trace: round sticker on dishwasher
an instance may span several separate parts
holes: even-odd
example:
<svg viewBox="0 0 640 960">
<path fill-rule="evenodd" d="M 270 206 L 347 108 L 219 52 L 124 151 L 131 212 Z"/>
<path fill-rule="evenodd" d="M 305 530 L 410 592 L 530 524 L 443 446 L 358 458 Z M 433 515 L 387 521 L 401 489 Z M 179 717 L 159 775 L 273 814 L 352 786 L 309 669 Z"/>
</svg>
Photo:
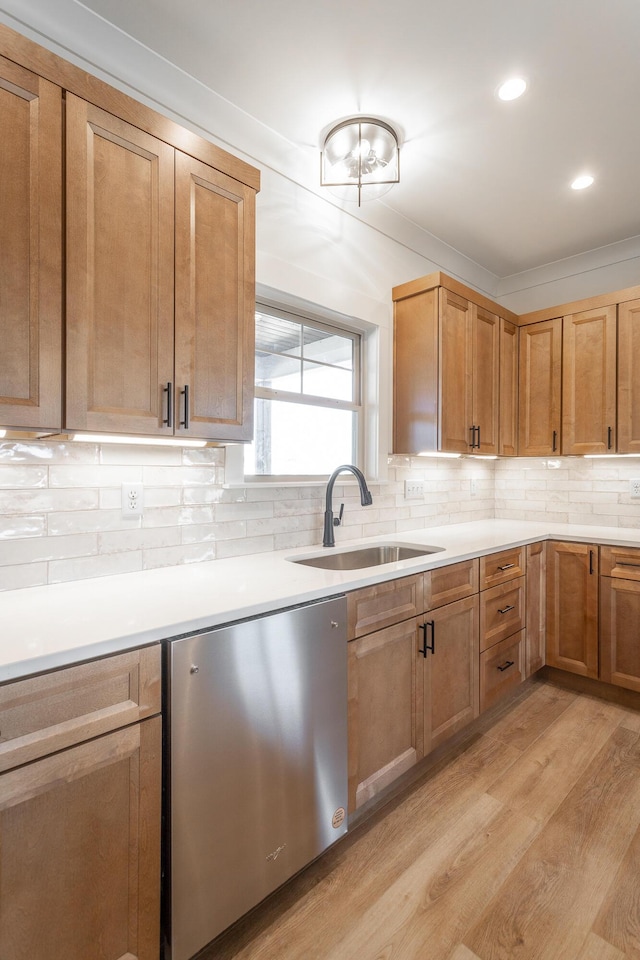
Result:
<svg viewBox="0 0 640 960">
<path fill-rule="evenodd" d="M 340 807 L 334 812 L 332 820 L 332 826 L 336 829 L 340 827 L 344 821 L 346 815 L 344 807 Z"/>
</svg>

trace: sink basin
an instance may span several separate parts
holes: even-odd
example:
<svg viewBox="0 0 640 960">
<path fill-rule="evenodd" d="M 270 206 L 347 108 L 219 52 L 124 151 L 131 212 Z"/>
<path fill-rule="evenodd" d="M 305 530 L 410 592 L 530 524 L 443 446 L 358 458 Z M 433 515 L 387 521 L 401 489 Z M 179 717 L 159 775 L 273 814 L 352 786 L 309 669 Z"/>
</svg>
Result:
<svg viewBox="0 0 640 960">
<path fill-rule="evenodd" d="M 338 570 L 350 570 L 376 566 L 429 555 L 445 549 L 440 547 L 392 543 L 381 543 L 334 552 L 332 549 L 318 555 L 296 558 L 288 558 L 293 562 L 325 569 Z"/>
</svg>

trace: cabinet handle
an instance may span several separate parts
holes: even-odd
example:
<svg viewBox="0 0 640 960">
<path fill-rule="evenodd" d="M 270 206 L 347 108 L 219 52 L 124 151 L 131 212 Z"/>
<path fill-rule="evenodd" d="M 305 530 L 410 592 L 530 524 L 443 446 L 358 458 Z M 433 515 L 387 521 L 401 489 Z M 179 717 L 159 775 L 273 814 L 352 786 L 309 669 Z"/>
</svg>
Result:
<svg viewBox="0 0 640 960">
<path fill-rule="evenodd" d="M 162 421 L 163 425 L 167 425 L 170 429 L 173 425 L 173 385 L 171 381 L 169 381 L 163 391 L 167 396 L 167 417 Z"/>
<path fill-rule="evenodd" d="M 180 426 L 186 429 L 190 428 L 189 427 L 189 386 L 187 383 L 184 388 L 181 392 L 181 396 L 184 396 L 184 420 L 180 421 Z"/>
<path fill-rule="evenodd" d="M 612 444 L 613 430 L 611 426 L 610 425 L 607 429 L 607 447 L 609 450 L 612 449 Z"/>
<path fill-rule="evenodd" d="M 419 652 L 426 659 L 428 651 L 435 655 L 435 621 L 428 621 L 419 625 L 419 629 L 423 631 L 424 636 L 423 645 Z M 427 644 L 427 628 L 431 627 L 431 644 Z"/>
<path fill-rule="evenodd" d="M 470 448 L 474 450 L 476 446 L 475 439 L 476 425 L 472 425 L 470 428 L 471 435 Z"/>
<path fill-rule="evenodd" d="M 476 445 L 479 450 L 481 447 L 481 428 L 479 424 L 477 427 L 477 441 Z"/>
<path fill-rule="evenodd" d="M 502 609 L 498 609 L 498 613 L 503 614 L 507 613 L 515 609 L 515 605 L 507 605 L 506 607 Z"/>
<path fill-rule="evenodd" d="M 593 560 L 593 556 L 594 552 L 591 548 L 589 551 L 589 575 L 593 575 L 594 571 Z"/>
<path fill-rule="evenodd" d="M 507 660 L 503 665 L 499 666 L 497 666 L 497 668 L 500 672 L 504 672 L 506 670 L 510 667 L 514 665 L 514 661 Z"/>
<path fill-rule="evenodd" d="M 498 567 L 497 569 L 501 571 L 505 571 L 511 569 L 515 567 L 515 563 L 509 563 Z"/>
<path fill-rule="evenodd" d="M 557 446 L 557 431 L 553 429 L 552 438 L 552 452 L 556 452 Z"/>
</svg>

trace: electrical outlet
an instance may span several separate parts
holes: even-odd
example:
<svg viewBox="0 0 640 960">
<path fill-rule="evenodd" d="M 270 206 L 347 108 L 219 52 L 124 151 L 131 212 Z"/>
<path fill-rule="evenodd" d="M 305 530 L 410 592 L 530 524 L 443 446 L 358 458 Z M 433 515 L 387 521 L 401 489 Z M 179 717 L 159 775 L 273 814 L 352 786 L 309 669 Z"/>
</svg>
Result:
<svg viewBox="0 0 640 960">
<path fill-rule="evenodd" d="M 470 497 L 476 497 L 478 492 L 478 481 L 472 477 L 470 480 Z"/>
<path fill-rule="evenodd" d="M 633 478 L 629 480 L 629 490 L 630 498 L 640 498 L 640 478 Z"/>
<path fill-rule="evenodd" d="M 424 496 L 424 480 L 405 480 L 404 487 L 404 496 L 405 500 L 412 499 L 422 499 Z"/>
<path fill-rule="evenodd" d="M 136 517 L 143 515 L 144 503 L 144 497 L 143 484 L 139 482 L 122 483 L 121 494 L 121 505 L 123 518 Z"/>
</svg>

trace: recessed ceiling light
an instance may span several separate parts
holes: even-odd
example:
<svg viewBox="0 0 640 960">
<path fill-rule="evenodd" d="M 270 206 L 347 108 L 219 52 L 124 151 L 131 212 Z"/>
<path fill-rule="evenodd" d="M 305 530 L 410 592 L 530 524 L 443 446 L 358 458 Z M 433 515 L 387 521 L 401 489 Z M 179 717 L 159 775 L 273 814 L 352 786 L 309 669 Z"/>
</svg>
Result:
<svg viewBox="0 0 640 960">
<path fill-rule="evenodd" d="M 594 181 L 594 177 L 590 175 L 581 175 L 576 178 L 571 184 L 571 188 L 575 190 L 581 190 L 586 188 L 592 185 Z"/>
<path fill-rule="evenodd" d="M 506 101 L 510 101 L 518 98 L 524 93 L 527 87 L 526 81 L 523 78 L 517 77 L 508 80 L 501 84 L 497 92 L 499 99 Z"/>
</svg>

